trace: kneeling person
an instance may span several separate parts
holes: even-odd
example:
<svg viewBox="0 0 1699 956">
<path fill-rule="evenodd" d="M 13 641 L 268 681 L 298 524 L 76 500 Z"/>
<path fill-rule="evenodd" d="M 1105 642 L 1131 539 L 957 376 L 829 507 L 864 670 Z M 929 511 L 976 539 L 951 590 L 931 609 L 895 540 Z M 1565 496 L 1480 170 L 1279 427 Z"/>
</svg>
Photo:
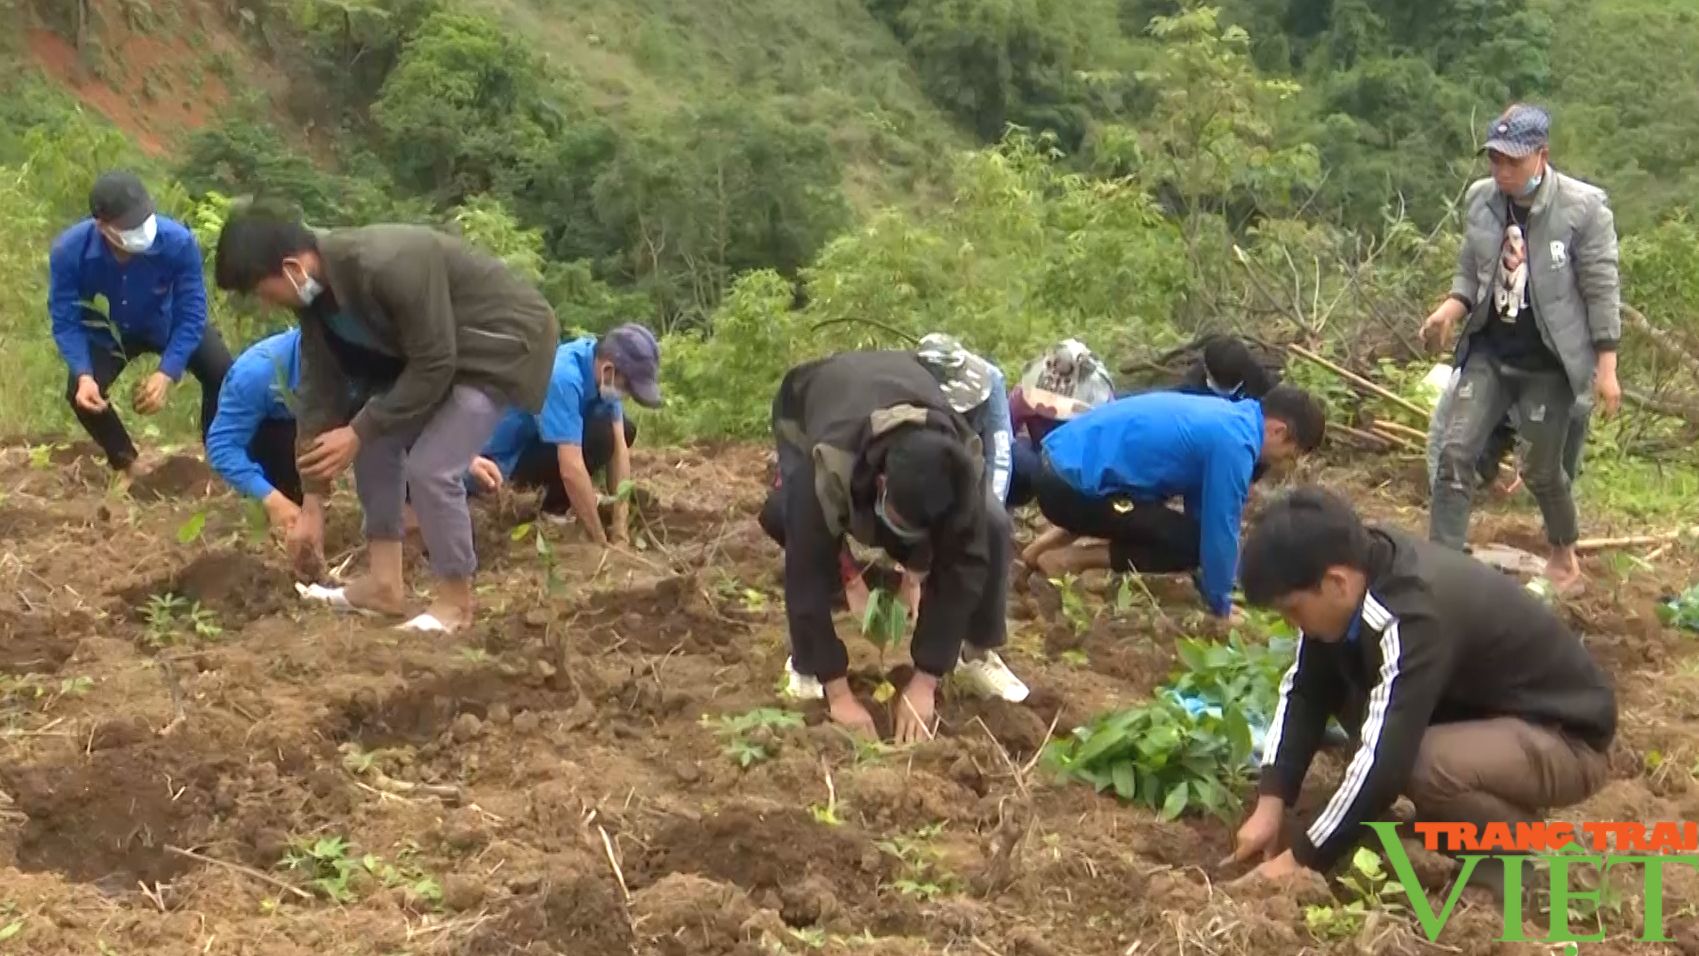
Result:
<svg viewBox="0 0 1699 956">
<path fill-rule="evenodd" d="M 274 529 L 289 531 L 298 515 L 304 499 L 303 486 L 296 460 L 296 420 L 287 400 L 300 386 L 300 330 L 293 329 L 258 341 L 241 354 L 224 379 L 218 398 L 218 409 L 207 434 L 206 449 L 210 467 L 239 494 L 262 503 Z"/>
<path fill-rule="evenodd" d="M 1616 696 L 1604 672 L 1557 614 L 1515 580 L 1456 551 L 1388 529 L 1365 526 L 1346 502 L 1321 489 L 1307 487 L 1275 503 L 1257 518 L 1247 536 L 1241 577 L 1249 603 L 1276 609 L 1302 633 L 1295 660 L 1282 681 L 1277 714 L 1267 736 L 1257 808 L 1238 833 L 1236 859 L 1265 858 L 1257 873 L 1274 878 L 1304 867 L 1325 871 L 1365 835 L 1363 822 L 1381 820 L 1400 793 L 1411 798 L 1420 821 L 1475 824 L 1535 822 L 1550 808 L 1574 805 L 1593 795 L 1609 779 L 1606 753 L 1618 724 Z M 1296 798 L 1330 715 L 1361 741 L 1338 790 L 1290 849 L 1274 857 L 1283 812 Z M 1502 894 L 1502 873 L 1484 863 L 1475 870 L 1482 889 Z"/>
<path fill-rule="evenodd" d="M 569 507 L 596 544 L 623 543 L 627 538 L 626 503 L 618 500 L 612 507 L 611 527 L 604 528 L 597 508 L 598 498 L 592 476 L 605 469 L 607 491 L 613 495 L 630 475 L 629 447 L 636 439 L 636 426 L 623 415 L 622 401 L 627 395 L 649 409 L 662 405 L 659 384 L 659 343 L 644 325 L 625 324 L 598 339 L 590 335 L 561 344 L 556 351 L 549 389 L 540 414 L 512 408 L 504 417 L 473 467 L 473 478 L 484 491 L 493 491 L 505 481 L 517 487 L 541 487 L 544 491 L 542 508 L 545 515 L 564 515 Z"/>
<path fill-rule="evenodd" d="M 1214 397 L 1160 391 L 1130 396 L 1092 410 L 1052 432 L 1043 442 L 1036 492 L 1041 511 L 1054 526 L 1023 553 L 1023 563 L 1051 577 L 1104 568 L 1133 573 L 1177 573 L 1197 570 L 1197 586 L 1210 612 L 1222 617 L 1230 616 L 1243 511 L 1256 467 L 1290 460 L 1318 448 L 1325 430 L 1325 410 L 1315 398 L 1297 388 L 1278 386 L 1260 400 L 1227 401 Z M 1184 511 L 1167 507 L 1167 500 L 1180 497 Z M 1103 540 L 1076 545 L 1079 536 Z"/>
<path fill-rule="evenodd" d="M 970 668 L 1007 671 L 994 651 L 1006 639 L 1005 607 L 1011 524 L 1005 511 L 990 504 L 983 451 L 971 424 L 953 410 L 935 378 L 910 351 L 849 352 L 800 365 L 785 375 L 773 405 L 773 423 L 779 462 L 779 481 L 762 513 L 762 526 L 785 550 L 785 604 L 792 652 L 790 690 L 794 696 L 826 698 L 833 721 L 864 733 L 873 732 L 873 719 L 849 690 L 847 649 L 835 633 L 832 615 L 846 535 L 884 552 L 905 569 L 924 577 L 912 645 L 915 673 L 896 701 L 896 738 L 903 743 L 930 737 L 937 683 L 964 659 Z M 976 689 L 1006 682 L 976 681 Z"/>
</svg>

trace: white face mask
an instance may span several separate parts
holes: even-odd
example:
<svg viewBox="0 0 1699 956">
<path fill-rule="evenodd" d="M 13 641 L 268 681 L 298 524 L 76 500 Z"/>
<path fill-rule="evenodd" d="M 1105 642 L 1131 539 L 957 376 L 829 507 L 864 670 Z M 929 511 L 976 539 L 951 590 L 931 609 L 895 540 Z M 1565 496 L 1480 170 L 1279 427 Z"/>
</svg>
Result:
<svg viewBox="0 0 1699 956">
<path fill-rule="evenodd" d="M 621 402 L 627 394 L 614 383 L 614 379 L 611 378 L 605 381 L 599 382 L 599 395 L 604 402 L 613 403 Z"/>
<path fill-rule="evenodd" d="M 296 292 L 302 306 L 310 306 L 323 290 L 323 286 L 303 269 L 302 278 L 298 281 L 290 273 L 286 267 L 283 275 L 290 281 Z"/>
<path fill-rule="evenodd" d="M 153 245 L 157 237 L 157 216 L 150 215 L 143 223 L 131 230 L 112 230 L 120 248 L 131 254 L 139 254 L 147 252 Z"/>
</svg>

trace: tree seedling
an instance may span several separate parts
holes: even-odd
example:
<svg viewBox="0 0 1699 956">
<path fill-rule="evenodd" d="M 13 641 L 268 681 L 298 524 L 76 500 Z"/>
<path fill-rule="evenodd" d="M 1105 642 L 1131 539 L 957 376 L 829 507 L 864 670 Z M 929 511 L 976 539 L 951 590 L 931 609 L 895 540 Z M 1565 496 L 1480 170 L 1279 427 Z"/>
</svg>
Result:
<svg viewBox="0 0 1699 956">
<path fill-rule="evenodd" d="M 152 647 L 162 647 L 174 645 L 180 637 L 190 635 L 203 638 L 215 638 L 223 632 L 213 612 L 178 595 L 165 594 L 151 596 L 143 610 L 146 627 L 146 641 Z"/>
<path fill-rule="evenodd" d="M 205 511 L 197 511 L 178 528 L 176 535 L 179 545 L 187 545 L 199 539 L 204 531 L 207 519 Z"/>
<path fill-rule="evenodd" d="M 309 886 L 334 902 L 349 903 L 357 899 L 359 887 L 367 880 L 374 880 L 385 888 L 404 888 L 418 899 L 434 904 L 441 903 L 442 893 L 440 883 L 417 868 L 409 860 L 417 849 L 415 845 L 405 845 L 396 864 L 387 863 L 375 854 L 353 855 L 351 846 L 341 836 L 295 840 L 279 865 L 283 868 L 308 874 Z"/>
<path fill-rule="evenodd" d="M 1404 888 L 1388 875 L 1380 855 L 1367 848 L 1358 848 L 1353 856 L 1350 869 L 1339 881 L 1350 898 L 1337 905 L 1310 905 L 1305 908 L 1305 926 L 1318 941 L 1326 942 L 1350 938 L 1361 932 L 1370 912 L 1377 910 L 1395 913 L 1404 909 L 1399 900 L 1404 894 Z"/>
<path fill-rule="evenodd" d="M 1144 706 L 1108 713 L 1045 747 L 1046 765 L 1063 777 L 1088 783 L 1098 791 L 1112 790 L 1119 798 L 1158 810 L 1160 818 L 1168 821 L 1194 809 L 1210 812 L 1225 820 L 1239 807 L 1238 791 L 1248 782 L 1248 761 L 1252 744 L 1250 729 L 1242 712 L 1234 706 L 1221 707 L 1219 717 L 1208 711 L 1195 715 L 1179 702 L 1166 696 Z"/>
<path fill-rule="evenodd" d="M 316 840 L 301 840 L 294 842 L 280 863 L 285 869 L 307 873 L 310 886 L 331 900 L 340 903 L 352 902 L 356 897 L 351 884 L 362 871 L 361 862 L 350 856 L 350 847 L 342 837 L 324 837 Z"/>
<path fill-rule="evenodd" d="M 875 843 L 878 849 L 896 858 L 902 865 L 902 874 L 889 885 L 904 895 L 926 902 L 959 889 L 959 879 L 942 866 L 942 854 L 932 842 L 943 829 L 943 823 L 922 827 L 911 835 L 900 835 Z"/>
<path fill-rule="evenodd" d="M 704 717 L 703 725 L 713 727 L 716 733 L 724 742 L 722 752 L 735 763 L 744 768 L 772 758 L 779 751 L 781 731 L 802 727 L 804 723 L 802 716 L 796 712 L 775 708 L 757 708 L 738 715 L 723 715 L 716 720 Z"/>
<path fill-rule="evenodd" d="M 1083 635 L 1089 631 L 1097 618 L 1097 613 L 1091 609 L 1079 584 L 1077 576 L 1071 574 L 1058 578 L 1050 578 L 1050 583 L 1058 590 L 1063 615 L 1077 635 Z"/>
</svg>

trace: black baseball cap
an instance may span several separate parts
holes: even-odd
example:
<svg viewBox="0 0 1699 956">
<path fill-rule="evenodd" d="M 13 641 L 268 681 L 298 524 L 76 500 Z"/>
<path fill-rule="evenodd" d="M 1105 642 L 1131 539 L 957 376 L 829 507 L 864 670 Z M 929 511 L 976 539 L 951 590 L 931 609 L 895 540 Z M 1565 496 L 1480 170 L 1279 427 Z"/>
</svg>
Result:
<svg viewBox="0 0 1699 956">
<path fill-rule="evenodd" d="M 90 211 L 93 218 L 109 224 L 119 230 L 135 229 L 155 213 L 155 206 L 145 186 L 135 174 L 126 170 L 114 170 L 103 174 L 97 179 L 90 193 Z"/>
</svg>

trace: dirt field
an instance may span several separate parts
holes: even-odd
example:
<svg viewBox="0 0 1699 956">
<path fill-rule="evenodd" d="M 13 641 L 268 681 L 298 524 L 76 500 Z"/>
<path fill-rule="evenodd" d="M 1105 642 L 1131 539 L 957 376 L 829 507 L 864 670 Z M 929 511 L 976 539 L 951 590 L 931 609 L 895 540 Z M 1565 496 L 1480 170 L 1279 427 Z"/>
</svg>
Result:
<svg viewBox="0 0 1699 956">
<path fill-rule="evenodd" d="M 255 539 L 244 511 L 195 461 L 175 462 L 128 498 L 106 496 L 104 471 L 81 444 L 34 451 L 14 444 L 0 453 L 0 787 L 0 952 L 99 954 L 748 954 L 1100 954 L 1253 952 L 1548 952 L 1535 944 L 1499 944 L 1496 913 L 1465 911 L 1433 948 L 1400 924 L 1374 923 L 1361 938 L 1319 945 L 1305 928 L 1303 906 L 1327 898 L 1320 881 L 1243 893 L 1223 887 L 1231 829 L 1210 818 L 1165 823 L 1078 786 L 1052 783 L 1032 761 L 1053 723 L 1060 734 L 1102 709 L 1143 699 L 1175 668 L 1173 640 L 1198 626 L 1188 584 L 1156 582 L 1169 610 L 1103 618 L 1082 637 L 1017 586 L 1008 659 L 1035 692 L 1020 706 L 945 697 L 941 740 L 899 753 L 852 747 L 810 708 L 804 727 L 756 733 L 771 758 L 742 769 L 724 753 L 717 718 L 774 706 L 785 649 L 778 555 L 753 522 L 768 462 L 760 447 L 649 450 L 637 455 L 652 545 L 635 557 L 608 556 L 550 525 L 547 562 L 532 537 L 511 534 L 526 518 L 523 502 L 479 508 L 482 623 L 455 640 L 402 636 L 378 623 L 299 606 L 276 548 Z M 1699 820 L 1699 673 L 1691 639 L 1657 625 L 1654 599 L 1693 580 L 1693 555 L 1678 550 L 1627 574 L 1590 559 L 1591 590 L 1566 611 L 1619 681 L 1625 711 L 1611 786 L 1565 820 Z M 1641 907 L 1632 894 L 1604 918 L 1611 938 L 1582 951 L 1699 954 L 1699 873 L 1671 871 L 1665 893 L 1677 944 L 1637 944 Z M 1424 498 L 1409 466 L 1388 461 L 1354 473 L 1319 466 L 1310 476 L 1351 488 L 1365 511 L 1419 529 Z M 1537 543 L 1538 514 L 1526 503 L 1480 519 L 1489 538 Z M 331 551 L 349 555 L 359 542 L 352 499 L 338 498 Z M 870 691 L 879 680 L 873 648 L 851 638 L 859 682 Z M 279 862 L 318 840 L 319 860 L 291 870 Z M 1340 764 L 1324 754 L 1323 779 Z"/>
</svg>

